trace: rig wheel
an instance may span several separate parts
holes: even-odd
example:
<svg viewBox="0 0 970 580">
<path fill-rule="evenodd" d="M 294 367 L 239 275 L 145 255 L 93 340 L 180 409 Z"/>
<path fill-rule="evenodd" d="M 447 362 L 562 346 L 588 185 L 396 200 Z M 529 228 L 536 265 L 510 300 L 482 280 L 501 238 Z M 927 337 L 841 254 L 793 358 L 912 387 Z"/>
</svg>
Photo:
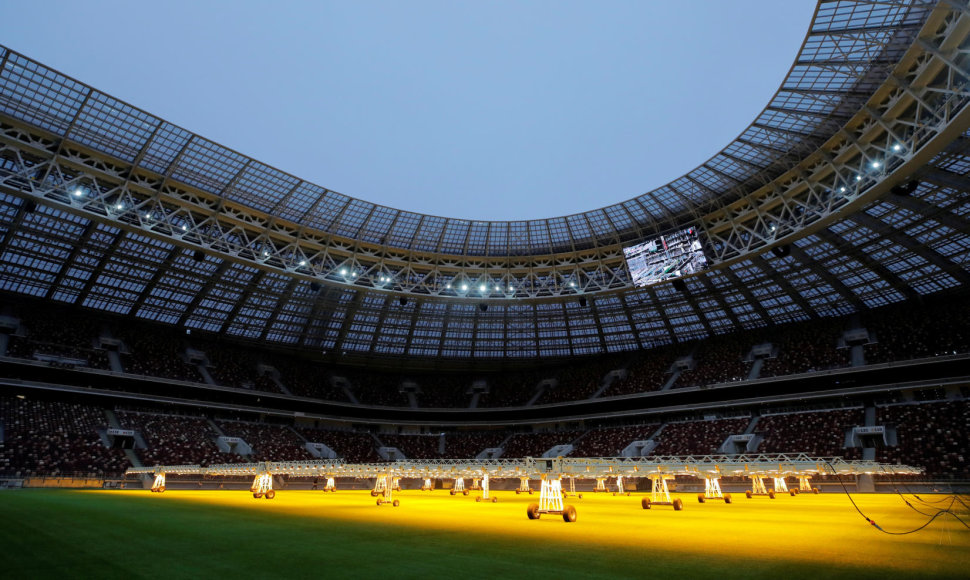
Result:
<svg viewBox="0 0 970 580">
<path fill-rule="evenodd" d="M 262 497 L 262 494 L 255 492 L 254 491 L 253 496 L 254 498 L 259 499 Z"/>
<path fill-rule="evenodd" d="M 492 503 L 497 503 L 498 499 L 497 497 L 492 497 L 491 499 Z"/>
<path fill-rule="evenodd" d="M 567 505 L 562 514 L 563 520 L 568 523 L 569 522 L 575 522 L 577 517 L 576 509 L 571 505 Z"/>
<path fill-rule="evenodd" d="M 530 488 L 528 491 L 529 495 L 533 495 L 534 491 Z"/>
<path fill-rule="evenodd" d="M 673 509 L 676 511 L 681 511 L 683 508 L 683 501 L 679 498 L 675 498 L 672 503 L 673 505 Z"/>
<path fill-rule="evenodd" d="M 450 495 L 454 496 L 455 494 L 456 496 L 456 491 L 453 489 L 449 491 Z"/>
<path fill-rule="evenodd" d="M 271 489 L 270 489 L 265 492 L 265 493 L 264 497 L 269 500 L 270 500 L 274 499 L 276 494 L 275 490 Z"/>
<path fill-rule="evenodd" d="M 770 490 L 768 493 L 769 498 L 771 499 L 775 499 L 775 494 L 774 490 Z"/>
<path fill-rule="evenodd" d="M 792 489 L 793 490 L 789 490 L 790 496 L 794 497 L 794 496 L 798 495 L 797 494 L 796 490 Z"/>
<path fill-rule="evenodd" d="M 651 500 L 648 498 L 642 498 L 641 503 L 642 508 L 645 509 L 650 509 L 651 507 Z"/>
<path fill-rule="evenodd" d="M 469 495 L 469 491 L 467 490 L 463 490 L 463 494 L 464 496 L 468 496 Z"/>
<path fill-rule="evenodd" d="M 577 495 L 578 499 L 582 499 L 583 497 L 582 493 L 580 493 Z"/>
<path fill-rule="evenodd" d="M 699 503 L 703 504 L 706 500 L 704 494 L 698 494 L 697 498 Z"/>
<path fill-rule="evenodd" d="M 532 503 L 527 508 L 527 513 L 528 519 L 533 520 L 539 519 L 540 517 L 538 504 Z"/>
<path fill-rule="evenodd" d="M 751 497 L 752 499 L 752 492 L 749 490 L 745 492 L 746 497 L 750 499 Z"/>
<path fill-rule="evenodd" d="M 376 497 L 380 494 L 377 491 L 371 490 L 370 495 L 371 493 L 372 497 Z"/>
<path fill-rule="evenodd" d="M 158 487 L 158 493 L 162 493 L 166 490 L 166 486 L 163 485 Z"/>
<path fill-rule="evenodd" d="M 814 487 L 813 489 L 812 487 L 812 493 L 815 494 L 819 494 L 819 489 L 818 487 Z"/>
<path fill-rule="evenodd" d="M 394 507 L 399 507 L 400 503 L 400 501 L 396 499 L 394 499 L 392 505 Z"/>
<path fill-rule="evenodd" d="M 477 502 L 481 502 L 482 500 L 483 499 L 479 496 L 477 496 L 475 500 Z"/>
<path fill-rule="evenodd" d="M 730 504 L 732 503 L 732 499 L 731 494 L 724 494 L 724 501 L 726 504 Z"/>
<path fill-rule="evenodd" d="M 520 488 L 515 490 L 516 495 L 519 495 L 521 492 Z"/>
</svg>

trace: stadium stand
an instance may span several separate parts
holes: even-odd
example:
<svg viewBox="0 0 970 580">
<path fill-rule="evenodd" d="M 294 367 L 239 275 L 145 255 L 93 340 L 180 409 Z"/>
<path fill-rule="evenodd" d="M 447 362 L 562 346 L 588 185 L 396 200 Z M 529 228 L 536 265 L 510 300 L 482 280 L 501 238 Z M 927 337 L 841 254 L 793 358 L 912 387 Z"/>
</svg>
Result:
<svg viewBox="0 0 970 580">
<path fill-rule="evenodd" d="M 658 443 L 650 455 L 704 455 L 717 453 L 719 448 L 729 435 L 742 434 L 750 422 L 750 418 L 739 418 L 696 421 L 672 422 L 665 425 L 657 437 Z"/>
<path fill-rule="evenodd" d="M 574 448 L 570 455 L 576 457 L 611 457 L 620 456 L 623 450 L 634 441 L 647 440 L 658 428 L 660 424 L 645 424 L 647 425 L 616 427 L 608 427 L 590 430 L 581 436 L 578 441 L 574 443 Z"/>
<path fill-rule="evenodd" d="M 847 431 L 856 426 L 864 425 L 864 409 L 856 409 L 778 414 L 762 416 L 757 423 L 756 432 L 765 436 L 757 451 L 769 453 L 788 452 L 805 452 L 818 456 L 845 456 Z"/>
<path fill-rule="evenodd" d="M 16 476 L 39 475 L 73 475 L 118 474 L 131 465 L 121 449 L 108 449 L 97 432 L 107 426 L 103 411 L 95 407 L 67 402 L 37 400 L 0 396 L 0 419 L 3 429 L 3 437 L 0 446 L 0 472 Z"/>
<path fill-rule="evenodd" d="M 347 431 L 337 431 L 317 429 L 305 427 L 296 427 L 297 432 L 309 442 L 323 443 L 336 452 L 338 456 L 348 462 L 357 463 L 364 463 L 377 462 L 381 460 L 376 450 L 377 442 L 372 434 Z"/>
<path fill-rule="evenodd" d="M 503 457 L 540 457 L 555 446 L 569 444 L 580 436 L 581 431 L 571 430 L 567 431 L 523 433 L 516 433 L 505 443 Z"/>
<path fill-rule="evenodd" d="M 929 403 L 892 405 L 877 408 L 878 422 L 895 429 L 898 445 L 877 448 L 877 459 L 891 463 L 906 463 L 924 466 L 929 473 L 949 478 L 970 479 L 970 444 L 966 435 L 970 432 L 970 403 L 966 400 Z"/>
</svg>

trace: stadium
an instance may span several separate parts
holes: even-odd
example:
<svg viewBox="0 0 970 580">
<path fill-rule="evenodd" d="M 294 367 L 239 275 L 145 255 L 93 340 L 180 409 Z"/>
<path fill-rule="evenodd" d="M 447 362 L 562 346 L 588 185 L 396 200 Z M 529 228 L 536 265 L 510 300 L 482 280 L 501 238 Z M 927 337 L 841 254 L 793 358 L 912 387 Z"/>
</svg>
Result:
<svg viewBox="0 0 970 580">
<path fill-rule="evenodd" d="M 795 62 L 767 106 L 733 142 L 683 176 L 635 198 L 580 213 L 533 220 L 497 221 L 450 218 L 379 205 L 311 183 L 153 115 L 5 46 L 0 47 L 0 508 L 5 523 L 0 567 L 18 576 L 429 576 L 639 577 L 653 572 L 687 576 L 959 577 L 970 559 L 970 464 L 970 6 L 958 0 L 819 1 Z"/>
</svg>

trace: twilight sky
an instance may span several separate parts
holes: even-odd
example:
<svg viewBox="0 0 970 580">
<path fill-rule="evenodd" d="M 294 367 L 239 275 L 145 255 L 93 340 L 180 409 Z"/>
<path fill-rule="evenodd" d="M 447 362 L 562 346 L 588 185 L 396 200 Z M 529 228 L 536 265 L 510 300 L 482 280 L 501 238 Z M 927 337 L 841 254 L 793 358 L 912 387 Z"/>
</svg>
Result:
<svg viewBox="0 0 970 580">
<path fill-rule="evenodd" d="M 575 213 L 628 199 L 670 181 L 697 166 L 737 136 L 771 99 L 792 64 L 809 25 L 816 3 L 807 0 L 557 1 L 204 1 L 131 2 L 46 0 L 8 5 L 0 22 L 0 43 L 158 116 L 306 180 L 355 197 L 408 210 L 469 219 L 532 219 Z"/>
</svg>

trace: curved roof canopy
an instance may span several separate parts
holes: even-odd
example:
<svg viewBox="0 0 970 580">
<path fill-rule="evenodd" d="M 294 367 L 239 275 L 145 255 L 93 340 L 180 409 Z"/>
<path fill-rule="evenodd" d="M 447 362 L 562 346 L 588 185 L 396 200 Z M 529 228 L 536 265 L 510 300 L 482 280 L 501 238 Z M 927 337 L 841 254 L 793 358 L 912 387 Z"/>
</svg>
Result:
<svg viewBox="0 0 970 580">
<path fill-rule="evenodd" d="M 0 288 L 239 337 L 342 353 L 495 359 L 563 356 L 639 348 L 733 330 L 852 311 L 967 284 L 966 129 L 968 14 L 956 5 L 915 0 L 893 2 L 821 1 L 796 62 L 768 106 L 735 141 L 687 175 L 632 200 L 579 214 L 531 221 L 469 221 L 412 213 L 358 200 L 306 182 L 166 122 L 0 46 Z M 685 226 L 699 229 L 713 268 L 674 285 L 634 288 L 622 257 L 622 247 Z M 900 185 L 911 195 L 885 195 Z"/>
</svg>

